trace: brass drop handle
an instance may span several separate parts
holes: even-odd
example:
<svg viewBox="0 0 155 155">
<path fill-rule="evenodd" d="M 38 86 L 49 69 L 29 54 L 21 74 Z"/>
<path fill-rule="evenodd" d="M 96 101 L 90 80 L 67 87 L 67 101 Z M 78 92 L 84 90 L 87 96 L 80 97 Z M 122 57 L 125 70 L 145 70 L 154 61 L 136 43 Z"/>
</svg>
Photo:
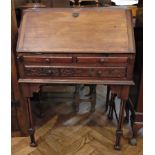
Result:
<svg viewBox="0 0 155 155">
<path fill-rule="evenodd" d="M 101 75 L 103 73 L 100 69 L 97 73 L 99 75 Z"/>
<path fill-rule="evenodd" d="M 50 74 L 52 73 L 52 70 L 50 69 L 49 68 L 47 72 Z"/>
<path fill-rule="evenodd" d="M 105 62 L 105 60 L 106 59 L 102 58 L 100 60 L 101 63 Z"/>
<path fill-rule="evenodd" d="M 48 59 L 47 57 L 45 60 L 46 63 L 49 63 L 50 61 L 49 57 Z"/>
</svg>

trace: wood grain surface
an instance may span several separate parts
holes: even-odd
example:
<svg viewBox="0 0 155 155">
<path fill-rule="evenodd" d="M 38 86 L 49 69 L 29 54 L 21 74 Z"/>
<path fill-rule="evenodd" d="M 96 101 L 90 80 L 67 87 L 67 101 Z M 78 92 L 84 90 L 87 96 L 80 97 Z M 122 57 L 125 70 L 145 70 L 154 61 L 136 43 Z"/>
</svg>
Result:
<svg viewBox="0 0 155 155">
<path fill-rule="evenodd" d="M 112 8 L 68 8 L 58 9 L 52 8 L 54 9 L 36 9 L 33 11 L 26 11 L 22 21 L 21 31 L 20 29 L 17 51 L 20 52 L 39 52 L 66 53 L 91 53 L 89 52 L 98 53 L 134 53 L 134 38 L 133 40 L 131 17 L 129 10 L 124 9 Z"/>
</svg>

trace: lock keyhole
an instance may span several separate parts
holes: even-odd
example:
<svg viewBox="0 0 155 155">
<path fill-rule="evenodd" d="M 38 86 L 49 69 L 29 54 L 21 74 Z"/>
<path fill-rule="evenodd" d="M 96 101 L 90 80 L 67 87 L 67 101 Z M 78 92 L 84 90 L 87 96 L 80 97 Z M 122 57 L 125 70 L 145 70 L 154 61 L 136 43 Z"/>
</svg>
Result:
<svg viewBox="0 0 155 155">
<path fill-rule="evenodd" d="M 73 12 L 72 15 L 74 17 L 78 17 L 80 13 L 76 12 Z"/>
</svg>

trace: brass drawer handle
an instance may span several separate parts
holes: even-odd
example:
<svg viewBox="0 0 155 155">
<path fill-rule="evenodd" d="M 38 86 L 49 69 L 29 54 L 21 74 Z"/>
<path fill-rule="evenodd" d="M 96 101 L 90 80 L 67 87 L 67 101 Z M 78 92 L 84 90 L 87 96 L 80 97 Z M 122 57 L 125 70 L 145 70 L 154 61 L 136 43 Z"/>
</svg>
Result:
<svg viewBox="0 0 155 155">
<path fill-rule="evenodd" d="M 102 75 L 103 72 L 100 70 L 96 73 L 99 75 Z"/>
<path fill-rule="evenodd" d="M 48 74 L 51 74 L 52 72 L 51 68 L 50 70 L 49 68 L 47 71 Z"/>
<path fill-rule="evenodd" d="M 101 63 L 104 63 L 105 61 L 104 57 L 103 59 L 102 57 L 100 60 Z"/>
<path fill-rule="evenodd" d="M 50 61 L 49 57 L 48 59 L 47 57 L 45 60 L 46 63 L 49 63 Z"/>
</svg>

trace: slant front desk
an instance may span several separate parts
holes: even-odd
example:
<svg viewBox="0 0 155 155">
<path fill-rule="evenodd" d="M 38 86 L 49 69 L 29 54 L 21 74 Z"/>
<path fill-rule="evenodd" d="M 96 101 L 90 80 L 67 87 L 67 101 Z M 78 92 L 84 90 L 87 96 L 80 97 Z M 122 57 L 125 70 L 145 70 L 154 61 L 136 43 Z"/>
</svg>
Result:
<svg viewBox="0 0 155 155">
<path fill-rule="evenodd" d="M 103 84 L 110 85 L 112 91 L 116 93 L 121 98 L 121 102 L 118 127 L 117 126 L 116 134 L 115 149 L 120 149 L 120 141 L 122 134 L 123 114 L 126 101 L 128 96 L 130 85 L 133 85 L 132 76 L 135 56 L 135 52 L 133 32 L 131 15 L 128 10 L 115 8 L 70 8 L 66 9 L 41 9 L 29 10 L 24 13 L 19 33 L 17 49 L 17 61 L 19 76 L 19 84 L 22 96 L 27 106 L 27 110 L 29 114 L 30 127 L 29 131 L 31 140 L 31 146 L 36 146 L 34 135 L 34 129 L 30 102 L 30 98 L 33 94 L 33 92 L 38 92 L 43 85 L 58 84 Z"/>
</svg>

